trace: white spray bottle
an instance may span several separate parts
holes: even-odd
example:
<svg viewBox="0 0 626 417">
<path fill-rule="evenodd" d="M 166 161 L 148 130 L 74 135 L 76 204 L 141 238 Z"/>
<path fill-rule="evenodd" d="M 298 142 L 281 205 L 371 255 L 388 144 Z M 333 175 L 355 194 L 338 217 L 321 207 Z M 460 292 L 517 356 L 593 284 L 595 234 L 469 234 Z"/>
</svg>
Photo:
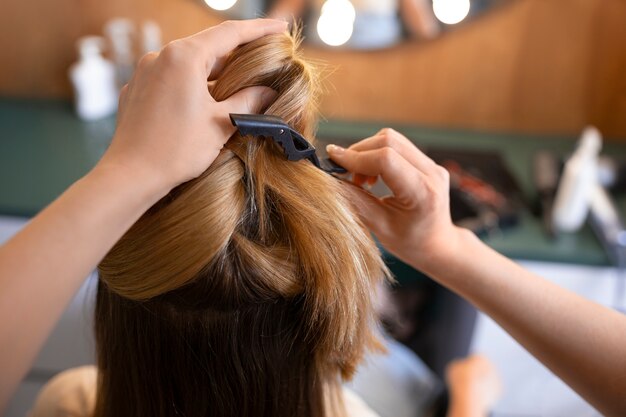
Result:
<svg viewBox="0 0 626 417">
<path fill-rule="evenodd" d="M 600 132 L 594 127 L 587 127 L 583 132 L 578 146 L 575 152 L 566 163 L 557 191 L 552 213 L 552 220 L 555 231 L 572 232 L 579 230 L 582 226 L 588 214 L 591 199 L 598 182 L 598 155 L 601 149 L 602 141 Z"/>
<path fill-rule="evenodd" d="M 118 97 L 114 65 L 102 56 L 102 52 L 104 45 L 104 39 L 96 36 L 89 36 L 78 39 L 77 46 L 79 54 L 79 61 L 70 67 L 69 76 L 74 88 L 76 112 L 81 119 L 88 120 L 94 120 L 113 115 L 117 109 Z"/>
</svg>

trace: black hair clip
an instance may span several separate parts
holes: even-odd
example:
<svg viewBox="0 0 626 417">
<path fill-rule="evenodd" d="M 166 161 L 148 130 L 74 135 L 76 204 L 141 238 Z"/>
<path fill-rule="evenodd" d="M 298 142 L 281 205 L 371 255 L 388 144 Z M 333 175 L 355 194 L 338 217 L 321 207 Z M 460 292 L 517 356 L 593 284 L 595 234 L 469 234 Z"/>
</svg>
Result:
<svg viewBox="0 0 626 417">
<path fill-rule="evenodd" d="M 347 172 L 347 170 L 327 158 L 322 158 L 321 160 L 317 157 L 315 147 L 310 144 L 302 135 L 293 129 L 283 120 L 280 117 L 268 115 L 246 114 L 230 114 L 231 122 L 239 131 L 243 135 L 263 136 L 271 138 L 283 148 L 288 160 L 293 161 L 298 161 L 303 159 L 307 159 L 312 162 L 315 166 L 328 173 L 337 173 L 342 174 Z"/>
</svg>

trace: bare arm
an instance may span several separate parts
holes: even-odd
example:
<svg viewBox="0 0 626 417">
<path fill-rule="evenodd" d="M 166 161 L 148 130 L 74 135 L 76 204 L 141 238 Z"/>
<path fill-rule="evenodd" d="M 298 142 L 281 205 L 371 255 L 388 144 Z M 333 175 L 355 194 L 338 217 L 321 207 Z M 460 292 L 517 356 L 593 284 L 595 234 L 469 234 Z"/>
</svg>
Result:
<svg viewBox="0 0 626 417">
<path fill-rule="evenodd" d="M 473 235 L 461 231 L 456 242 L 450 242 L 458 252 L 446 260 L 447 266 L 436 261 L 423 268 L 426 273 L 469 300 L 495 320 L 536 357 L 602 413 L 609 416 L 626 416 L 626 317 L 615 311 L 585 299 L 530 272 L 487 247 Z"/>
<path fill-rule="evenodd" d="M 271 18 L 284 19 L 288 21 L 297 20 L 301 18 L 305 10 L 307 0 L 277 0 L 268 14 Z"/>
<path fill-rule="evenodd" d="M 363 220 L 388 250 L 406 263 L 426 273 L 439 282 L 469 300 L 493 318 L 534 355 L 602 413 L 609 416 L 626 416 L 626 316 L 592 302 L 540 278 L 492 250 L 466 230 L 455 227 L 450 220 L 449 203 L 449 180 L 447 172 L 414 147 L 406 138 L 392 130 L 385 130 L 345 150 L 330 146 L 329 151 L 332 158 L 352 172 L 360 173 L 354 177 L 356 185 L 375 181 L 379 175 L 395 194 L 391 197 L 379 199 L 354 186 L 354 192 Z"/>
<path fill-rule="evenodd" d="M 158 195 L 155 188 L 137 186 L 140 181 L 128 181 L 132 177 L 121 171 L 97 169 L 77 182 L 58 199 L 29 223 L 20 233 L 0 248 L 0 335 L 0 366 L 3 370 L 0 377 L 0 404 L 6 405 L 14 389 L 24 375 L 68 302 L 100 259 L 115 242 L 150 205 Z"/>
<path fill-rule="evenodd" d="M 439 24 L 434 15 L 432 9 L 432 5 L 430 1 L 422 0 L 400 0 L 400 12 L 402 19 L 411 35 L 418 38 L 431 39 L 437 36 L 440 32 Z"/>
<path fill-rule="evenodd" d="M 267 34 L 286 30 L 286 23 L 269 20 L 257 20 L 226 23 L 166 46 L 160 54 L 150 54 L 143 58 L 129 86 L 122 92 L 118 127 L 111 145 L 103 158 L 91 172 L 72 186 L 53 203 L 30 222 L 22 231 L 0 248 L 0 406 L 0 413 L 31 364 L 64 308 L 90 272 L 127 229 L 153 204 L 177 185 L 201 174 L 213 161 L 233 130 L 228 121 L 228 112 L 255 112 L 272 96 L 271 90 L 260 88 L 245 89 L 223 102 L 214 101 L 207 90 L 207 78 L 214 78 L 223 58 L 236 46 Z"/>
</svg>

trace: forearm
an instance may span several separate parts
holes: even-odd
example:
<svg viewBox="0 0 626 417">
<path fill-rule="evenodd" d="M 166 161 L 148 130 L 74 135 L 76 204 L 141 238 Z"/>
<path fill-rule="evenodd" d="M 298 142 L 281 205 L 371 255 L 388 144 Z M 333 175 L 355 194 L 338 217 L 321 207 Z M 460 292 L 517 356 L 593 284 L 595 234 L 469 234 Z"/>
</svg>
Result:
<svg viewBox="0 0 626 417">
<path fill-rule="evenodd" d="M 420 268 L 441 283 L 469 300 L 494 319 L 533 354 L 581 395 L 607 416 L 626 416 L 626 317 L 612 310 L 599 305 L 551 283 L 533 274 L 489 248 L 468 232 L 463 231 L 449 245 L 455 249 L 446 251 L 456 255 L 438 259 L 438 255 L 433 253 L 433 260 Z"/>
<path fill-rule="evenodd" d="M 409 31 L 411 35 L 428 39 L 435 37 L 439 32 L 439 28 L 437 23 L 428 3 L 422 0 L 402 0 L 400 5 L 402 20 Z"/>
<path fill-rule="evenodd" d="M 236 128 L 229 123 L 228 113 L 256 113 L 268 107 L 275 99 L 277 93 L 267 87 L 255 86 L 245 88 L 220 101 L 214 99 L 206 87 L 206 81 L 219 75 L 219 65 L 236 47 L 267 35 L 283 33 L 288 23 L 269 19 L 227 21 L 217 26 L 168 44 L 161 52 L 148 54 L 141 59 L 128 86 L 122 89 L 115 137 L 97 168 L 73 186 L 0 249 L 0 412 L 25 373 L 61 313 L 84 279 L 123 234 L 148 208 L 173 187 L 197 177 L 210 166 Z"/>
<path fill-rule="evenodd" d="M 25 228 L 0 248 L 0 328 L 0 408 L 4 408 L 15 389 L 27 371 L 64 309 L 84 280 L 113 245 L 144 211 L 159 197 L 155 187 L 151 188 L 133 178 L 111 168 L 97 168 L 70 188 L 60 197 L 31 221 Z"/>
<path fill-rule="evenodd" d="M 487 247 L 468 231 L 456 228 L 451 224 L 449 193 L 450 173 L 419 151 L 406 137 L 390 129 L 384 129 L 375 135 L 344 149 L 333 145 L 326 149 L 334 161 L 353 173 L 356 187 L 351 187 L 361 218 L 386 248 L 400 259 L 428 275 L 470 301 L 489 315 L 556 374 L 603 413 L 610 416 L 626 416 L 626 316 L 592 302 L 538 277 Z M 381 200 L 357 187 L 367 183 L 364 179 L 380 177 L 393 194 Z"/>
<path fill-rule="evenodd" d="M 453 394 L 450 399 L 450 402 L 446 417 L 487 417 L 489 413 L 485 411 L 484 405 L 469 393 L 461 393 L 459 394 Z"/>
<path fill-rule="evenodd" d="M 304 0 L 278 0 L 274 5 L 269 15 L 275 18 L 284 19 L 289 20 L 293 18 L 297 19 L 302 17 L 306 4 Z"/>
</svg>

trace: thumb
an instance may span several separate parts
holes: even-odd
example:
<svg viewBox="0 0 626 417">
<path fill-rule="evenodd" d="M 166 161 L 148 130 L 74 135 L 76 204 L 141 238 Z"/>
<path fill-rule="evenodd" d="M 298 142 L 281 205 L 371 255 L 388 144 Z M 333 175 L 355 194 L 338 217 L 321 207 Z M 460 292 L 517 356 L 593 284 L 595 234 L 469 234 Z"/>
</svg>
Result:
<svg viewBox="0 0 626 417">
<path fill-rule="evenodd" d="M 269 87 L 258 86 L 242 89 L 225 100 L 221 102 L 224 109 L 229 113 L 241 113 L 245 114 L 254 113 L 263 113 L 277 97 L 277 93 Z"/>
</svg>

